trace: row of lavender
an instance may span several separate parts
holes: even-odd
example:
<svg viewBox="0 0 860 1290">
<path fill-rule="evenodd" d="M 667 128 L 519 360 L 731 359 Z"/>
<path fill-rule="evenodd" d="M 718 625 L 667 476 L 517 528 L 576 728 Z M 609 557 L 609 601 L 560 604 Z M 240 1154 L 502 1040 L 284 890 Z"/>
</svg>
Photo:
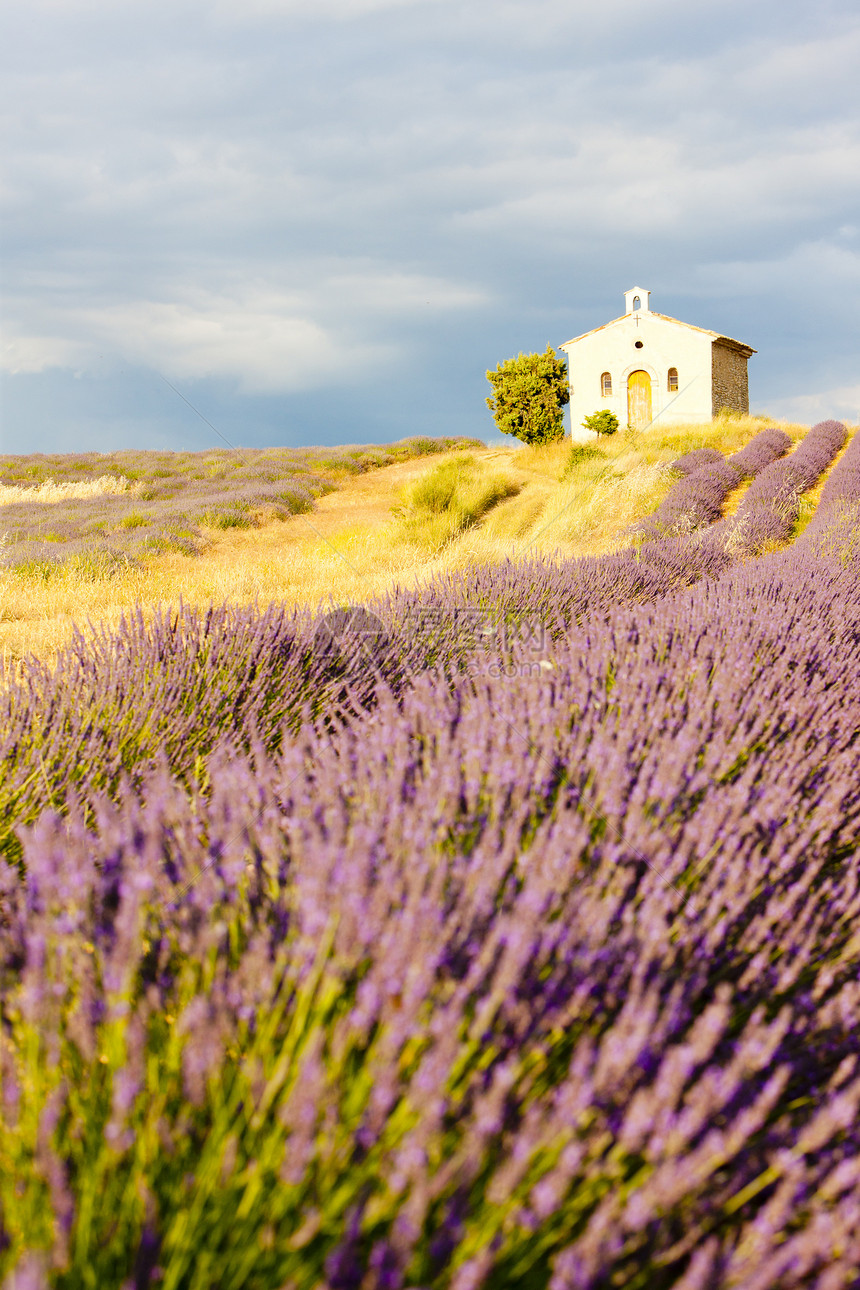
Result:
<svg viewBox="0 0 860 1290">
<path fill-rule="evenodd" d="M 816 424 L 791 456 L 781 460 L 792 444 L 788 435 L 772 426 L 761 432 L 743 449 L 726 460 L 713 449 L 694 450 L 672 464 L 681 477 L 652 516 L 639 526 L 640 533 L 651 539 L 638 554 L 640 563 L 664 562 L 669 551 L 712 577 L 736 558 L 757 554 L 768 545 L 783 543 L 789 538 L 799 516 L 799 498 L 813 486 L 844 445 L 847 432 L 841 422 L 828 421 Z M 734 516 L 720 519 L 727 497 L 745 480 L 752 480 Z M 707 528 L 708 532 L 698 548 L 698 567 L 690 555 L 695 548 L 687 541 L 666 542 L 666 538 L 679 537 Z"/>
<path fill-rule="evenodd" d="M 831 420 L 815 424 L 789 457 L 781 457 L 789 441 L 782 431 L 766 430 L 727 462 L 705 465 L 681 479 L 666 499 L 674 524 L 661 539 L 646 541 L 634 554 L 639 564 L 677 574 L 678 580 L 695 581 L 702 577 L 718 577 L 732 567 L 736 561 L 760 554 L 768 545 L 776 546 L 789 540 L 799 516 L 801 498 L 827 470 L 845 444 L 847 432 L 843 423 Z M 733 516 L 717 519 L 730 492 L 744 475 L 752 480 Z"/>
<path fill-rule="evenodd" d="M 844 446 L 847 436 L 846 427 L 840 422 L 829 420 L 815 425 L 790 456 L 774 462 L 755 477 L 743 498 L 735 516 L 714 526 L 708 540 L 728 545 L 739 555 L 756 555 L 769 544 L 783 543 L 788 539 L 798 519 L 801 496 L 814 485 Z"/>
<path fill-rule="evenodd" d="M 25 768 L 39 769 L 63 811 L 22 832 L 21 870 L 4 868 L 0 950 L 3 1008 L 2 1267 L 18 1285 L 383 1287 L 820 1286 L 854 1285 L 860 1257 L 857 1012 L 860 802 L 860 594 L 850 506 L 860 501 L 860 435 L 836 468 L 821 499 L 827 544 L 811 541 L 641 606 L 614 608 L 606 586 L 535 656 L 533 641 L 510 641 L 507 655 L 462 655 L 456 594 L 449 601 L 450 642 L 436 636 L 449 673 L 424 673 L 406 688 L 386 661 L 365 711 L 360 668 L 339 673 L 346 632 L 319 645 L 318 625 L 274 615 L 165 618 L 156 632 L 132 623 L 120 643 L 66 658 L 58 678 L 35 670 L 10 716 L 17 741 L 4 749 L 26 800 Z M 329 704 L 301 707 L 322 674 Z M 383 658 L 397 641 L 363 629 Z"/>
<path fill-rule="evenodd" d="M 689 532 L 714 522 L 720 517 L 727 496 L 746 479 L 754 477 L 789 450 L 791 442 L 789 435 L 773 426 L 762 430 L 745 448 L 726 459 L 714 449 L 693 450 L 673 464 L 682 475 L 652 516 L 639 527 L 642 533 L 653 538 L 668 534 Z"/>
</svg>

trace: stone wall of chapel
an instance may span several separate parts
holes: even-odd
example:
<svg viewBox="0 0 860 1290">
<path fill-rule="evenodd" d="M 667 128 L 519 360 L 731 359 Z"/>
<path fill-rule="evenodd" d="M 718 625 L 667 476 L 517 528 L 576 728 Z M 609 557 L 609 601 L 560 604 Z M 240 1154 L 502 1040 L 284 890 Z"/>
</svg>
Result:
<svg viewBox="0 0 860 1290">
<path fill-rule="evenodd" d="M 745 356 L 729 346 L 716 341 L 712 347 L 712 414 L 717 415 L 720 410 L 724 408 L 745 414 L 749 413 L 748 368 L 748 361 Z"/>
</svg>

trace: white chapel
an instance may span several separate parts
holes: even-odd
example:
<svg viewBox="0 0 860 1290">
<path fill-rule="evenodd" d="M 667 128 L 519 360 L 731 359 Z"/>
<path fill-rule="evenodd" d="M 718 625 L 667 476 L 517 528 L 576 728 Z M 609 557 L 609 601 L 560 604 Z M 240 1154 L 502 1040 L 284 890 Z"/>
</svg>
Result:
<svg viewBox="0 0 860 1290">
<path fill-rule="evenodd" d="M 570 413 L 573 440 L 588 440 L 592 434 L 581 425 L 584 417 L 605 408 L 615 413 L 621 425 L 643 430 L 653 423 L 710 421 L 722 408 L 744 413 L 749 411 L 747 360 L 757 351 L 744 343 L 650 310 L 650 291 L 635 286 L 625 293 L 626 314 L 559 346 L 567 357 L 570 388 Z"/>
</svg>

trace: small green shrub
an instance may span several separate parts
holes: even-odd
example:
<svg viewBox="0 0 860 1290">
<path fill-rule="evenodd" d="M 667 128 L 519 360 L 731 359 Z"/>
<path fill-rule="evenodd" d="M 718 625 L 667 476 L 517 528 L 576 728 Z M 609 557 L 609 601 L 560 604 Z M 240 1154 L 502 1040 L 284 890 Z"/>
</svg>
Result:
<svg viewBox="0 0 860 1290">
<path fill-rule="evenodd" d="M 226 509 L 219 509 L 211 508 L 203 512 L 200 517 L 200 522 L 208 527 L 222 530 L 237 529 L 247 529 L 253 527 L 255 518 L 247 504 L 237 503 Z"/>
<path fill-rule="evenodd" d="M 313 498 L 324 496 L 336 490 L 337 485 L 330 480 L 319 477 L 309 480 L 305 486 Z"/>
<path fill-rule="evenodd" d="M 577 444 L 571 446 L 570 452 L 561 479 L 566 478 L 575 471 L 581 465 L 596 458 L 604 458 L 605 454 L 594 444 Z"/>
<path fill-rule="evenodd" d="M 207 544 L 200 536 L 187 532 L 165 530 L 159 533 L 149 535 L 142 541 L 140 550 L 143 554 L 154 555 L 176 552 L 191 556 L 199 555 Z"/>
<path fill-rule="evenodd" d="M 218 517 L 215 522 L 214 527 L 224 530 L 233 529 L 247 529 L 254 526 L 254 521 L 252 516 L 246 512 L 236 511 L 226 513 Z"/>
<path fill-rule="evenodd" d="M 284 505 L 291 515 L 308 513 L 313 510 L 313 501 L 309 498 L 289 489 L 279 491 L 275 495 L 276 499 Z"/>
<path fill-rule="evenodd" d="M 415 456 L 429 455 L 444 451 L 446 445 L 429 438 L 418 438 L 406 441 L 405 447 L 408 453 Z"/>
<path fill-rule="evenodd" d="M 137 495 L 141 501 L 163 501 L 168 500 L 177 495 L 177 489 L 169 486 L 153 484 L 148 486 L 143 487 Z"/>
<path fill-rule="evenodd" d="M 596 412 L 585 417 L 582 424 L 585 428 L 593 431 L 598 435 L 610 435 L 616 433 L 619 428 L 619 418 L 607 408 Z"/>
</svg>

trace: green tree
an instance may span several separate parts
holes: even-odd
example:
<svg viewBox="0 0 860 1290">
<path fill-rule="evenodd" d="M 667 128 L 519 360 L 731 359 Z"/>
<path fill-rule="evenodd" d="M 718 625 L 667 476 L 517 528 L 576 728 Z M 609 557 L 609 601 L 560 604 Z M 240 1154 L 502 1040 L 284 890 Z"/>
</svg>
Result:
<svg viewBox="0 0 860 1290">
<path fill-rule="evenodd" d="M 557 358 L 552 346 L 548 345 L 545 353 L 520 354 L 517 358 L 505 360 L 494 370 L 488 370 L 486 374 L 494 393 L 486 401 L 501 433 L 513 435 L 528 445 L 551 443 L 564 437 L 563 407 L 570 399 L 565 360 Z"/>
<path fill-rule="evenodd" d="M 615 433 L 619 427 L 618 417 L 607 408 L 586 416 L 582 423 L 585 428 L 595 431 L 598 436 L 602 434 L 610 435 Z"/>
</svg>

